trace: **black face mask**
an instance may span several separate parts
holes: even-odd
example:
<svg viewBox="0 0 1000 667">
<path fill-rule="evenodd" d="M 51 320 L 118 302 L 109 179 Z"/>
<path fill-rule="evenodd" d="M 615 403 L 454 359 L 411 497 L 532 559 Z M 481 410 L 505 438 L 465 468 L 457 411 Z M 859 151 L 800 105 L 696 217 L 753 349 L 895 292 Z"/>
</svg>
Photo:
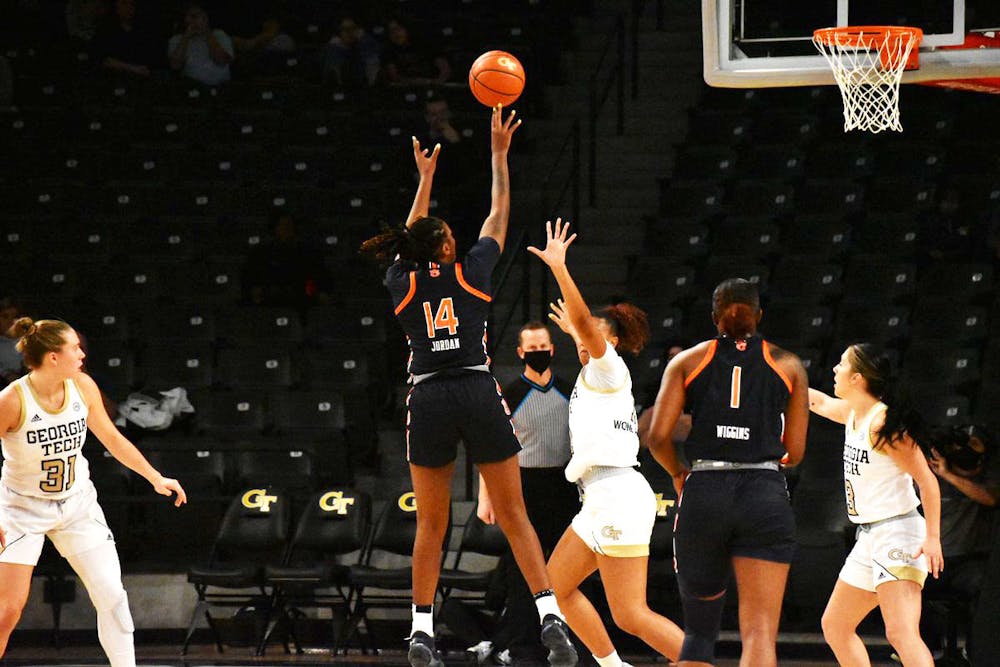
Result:
<svg viewBox="0 0 1000 667">
<path fill-rule="evenodd" d="M 540 374 L 545 372 L 550 366 L 552 358 L 551 350 L 537 350 L 525 352 L 523 358 L 528 367 Z"/>
</svg>

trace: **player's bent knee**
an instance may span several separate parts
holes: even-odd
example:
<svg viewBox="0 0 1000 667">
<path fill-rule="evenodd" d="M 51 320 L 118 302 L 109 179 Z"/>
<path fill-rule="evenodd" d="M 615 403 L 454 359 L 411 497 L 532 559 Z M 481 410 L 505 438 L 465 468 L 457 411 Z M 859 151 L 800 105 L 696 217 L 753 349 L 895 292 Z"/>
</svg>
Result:
<svg viewBox="0 0 1000 667">
<path fill-rule="evenodd" d="M 679 659 L 685 661 L 713 663 L 715 645 L 720 629 L 721 617 L 725 599 L 724 593 L 712 599 L 705 599 L 691 595 L 682 588 L 681 595 L 684 617 L 685 635 Z"/>
<path fill-rule="evenodd" d="M 127 593 L 122 589 L 121 595 L 117 604 L 106 613 L 122 633 L 130 633 L 134 632 L 134 622 L 129 607 Z"/>
</svg>

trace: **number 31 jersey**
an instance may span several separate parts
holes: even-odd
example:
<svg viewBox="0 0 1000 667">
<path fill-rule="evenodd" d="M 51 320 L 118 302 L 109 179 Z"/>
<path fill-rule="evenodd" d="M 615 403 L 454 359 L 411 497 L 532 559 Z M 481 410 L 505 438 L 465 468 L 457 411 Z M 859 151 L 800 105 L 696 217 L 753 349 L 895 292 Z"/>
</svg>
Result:
<svg viewBox="0 0 1000 667">
<path fill-rule="evenodd" d="M 386 283 L 392 297 L 395 314 L 407 337 L 410 350 L 408 370 L 414 377 L 454 368 L 486 368 L 489 363 L 486 347 L 486 326 L 491 301 L 490 277 L 500 255 L 499 245 L 491 237 L 484 237 L 474 244 L 462 261 L 449 264 L 428 263 L 415 266 L 397 260 L 387 271 Z"/>
<path fill-rule="evenodd" d="M 1 476 L 2 483 L 17 494 L 54 500 L 65 499 L 87 486 L 89 466 L 81 451 L 87 435 L 88 409 L 74 380 L 65 380 L 63 404 L 57 412 L 50 412 L 43 408 L 35 395 L 27 375 L 12 383 L 21 403 L 21 420 L 16 428 L 0 437 L 4 459 Z"/>
</svg>

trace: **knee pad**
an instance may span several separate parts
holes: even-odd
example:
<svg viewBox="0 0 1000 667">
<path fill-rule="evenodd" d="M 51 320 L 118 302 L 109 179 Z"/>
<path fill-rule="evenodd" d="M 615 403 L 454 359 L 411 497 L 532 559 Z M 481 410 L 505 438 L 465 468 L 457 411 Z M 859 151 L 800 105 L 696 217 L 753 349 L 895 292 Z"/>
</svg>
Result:
<svg viewBox="0 0 1000 667">
<path fill-rule="evenodd" d="M 681 596 L 684 618 L 684 628 L 685 634 L 679 659 L 683 661 L 690 661 L 714 663 L 714 651 L 721 624 L 721 616 L 725 599 L 724 593 L 715 599 L 706 600 L 690 595 L 682 589 Z"/>
<path fill-rule="evenodd" d="M 127 633 L 134 633 L 134 623 L 130 611 L 127 594 L 123 588 L 118 604 L 113 607 L 107 614 L 117 625 L 122 632 Z M 101 614 L 100 609 L 97 613 Z"/>
</svg>

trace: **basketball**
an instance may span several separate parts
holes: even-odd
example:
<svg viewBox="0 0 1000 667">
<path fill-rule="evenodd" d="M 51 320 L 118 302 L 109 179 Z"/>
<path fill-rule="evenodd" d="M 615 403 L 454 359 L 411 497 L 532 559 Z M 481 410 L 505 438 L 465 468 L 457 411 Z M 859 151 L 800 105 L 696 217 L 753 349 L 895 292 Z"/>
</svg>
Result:
<svg viewBox="0 0 1000 667">
<path fill-rule="evenodd" d="M 508 106 L 517 100 L 525 86 L 525 71 L 518 59 L 508 52 L 493 50 L 482 54 L 473 63 L 469 72 L 469 86 L 474 97 L 482 104 L 491 107 L 501 104 Z"/>
</svg>

